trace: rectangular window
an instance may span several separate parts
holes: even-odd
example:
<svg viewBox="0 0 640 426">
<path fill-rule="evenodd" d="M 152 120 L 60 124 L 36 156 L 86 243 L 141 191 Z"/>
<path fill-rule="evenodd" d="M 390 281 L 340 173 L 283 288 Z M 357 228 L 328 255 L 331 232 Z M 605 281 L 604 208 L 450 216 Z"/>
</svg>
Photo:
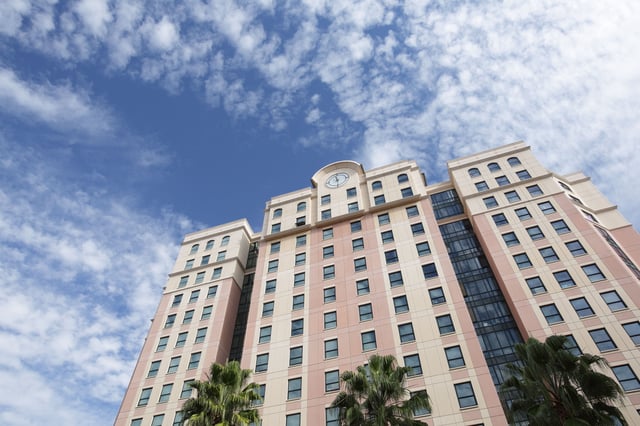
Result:
<svg viewBox="0 0 640 426">
<path fill-rule="evenodd" d="M 385 203 L 385 196 L 383 195 L 378 195 L 374 197 L 374 205 L 380 205 Z"/>
<path fill-rule="evenodd" d="M 268 262 L 268 271 L 266 272 L 272 273 L 270 272 L 275 272 L 278 270 L 279 260 L 277 259 L 275 259 Z"/>
<path fill-rule="evenodd" d="M 292 310 L 296 310 L 303 309 L 304 307 L 304 294 L 299 294 L 301 295 L 294 295 L 292 299 Z"/>
<path fill-rule="evenodd" d="M 331 214 L 331 209 L 326 209 L 321 211 L 321 220 L 326 220 L 330 219 L 332 215 Z"/>
<path fill-rule="evenodd" d="M 325 205 L 330 204 L 331 200 L 331 195 L 324 195 L 322 196 L 321 197 L 321 205 Z"/>
<path fill-rule="evenodd" d="M 180 305 L 183 296 L 182 294 L 178 294 L 174 296 L 173 301 L 171 307 L 175 307 Z"/>
<path fill-rule="evenodd" d="M 585 265 L 581 266 L 582 269 L 585 274 L 589 279 L 592 282 L 596 282 L 601 281 L 605 279 L 605 277 L 596 264 L 588 264 L 590 265 Z"/>
<path fill-rule="evenodd" d="M 415 336 L 413 328 L 412 323 L 405 323 L 407 324 L 402 324 L 398 325 L 399 336 L 400 338 L 400 342 L 403 343 L 411 342 L 415 341 Z"/>
<path fill-rule="evenodd" d="M 370 303 L 366 303 L 368 304 L 359 305 L 358 307 L 359 313 L 359 317 L 360 321 L 365 321 L 372 320 L 373 318 L 372 304 Z"/>
<path fill-rule="evenodd" d="M 406 376 L 410 376 L 408 377 L 414 376 L 421 375 L 423 371 L 422 371 L 420 359 L 418 354 L 404 356 L 404 365 L 410 369 Z"/>
<path fill-rule="evenodd" d="M 465 382 L 463 383 L 455 384 L 454 386 L 460 408 L 464 408 L 478 405 L 477 403 L 474 392 L 471 382 Z"/>
<path fill-rule="evenodd" d="M 196 278 L 194 284 L 199 284 L 203 282 L 205 277 L 205 272 L 203 271 L 201 272 L 199 272 L 196 274 Z"/>
<path fill-rule="evenodd" d="M 210 299 L 215 297 L 217 293 L 218 288 L 217 284 L 216 286 L 210 286 L 208 289 L 207 295 L 207 299 Z"/>
<path fill-rule="evenodd" d="M 361 250 L 364 249 L 364 243 L 363 238 L 359 238 L 352 240 L 352 250 L 355 251 Z"/>
<path fill-rule="evenodd" d="M 436 305 L 446 303 L 446 299 L 442 287 L 438 287 L 429 290 L 429 294 L 432 305 Z"/>
<path fill-rule="evenodd" d="M 202 257 L 201 262 L 201 266 L 206 265 L 209 263 L 210 259 L 210 255 L 206 255 Z"/>
<path fill-rule="evenodd" d="M 200 290 L 195 290 L 191 292 L 190 298 L 188 302 L 190 305 L 190 303 L 194 303 L 198 300 L 200 292 Z"/>
<path fill-rule="evenodd" d="M 281 226 L 281 224 L 279 223 L 274 223 L 276 224 L 272 224 L 271 229 L 271 234 L 280 232 Z"/>
<path fill-rule="evenodd" d="M 304 319 L 297 319 L 291 321 L 291 336 L 295 336 L 302 335 L 304 331 Z"/>
<path fill-rule="evenodd" d="M 306 254 L 304 251 L 303 253 L 299 253 L 295 255 L 295 266 L 304 265 L 306 261 Z"/>
<path fill-rule="evenodd" d="M 636 321 L 636 322 L 627 323 L 622 325 L 625 331 L 636 346 L 640 346 L 640 322 Z"/>
<path fill-rule="evenodd" d="M 201 318 L 201 320 L 209 319 L 211 317 L 212 311 L 212 305 L 208 305 L 208 306 L 203 307 Z"/>
<path fill-rule="evenodd" d="M 333 302 L 336 300 L 336 288 L 334 287 L 328 287 L 323 290 L 324 302 L 324 303 L 328 303 Z"/>
<path fill-rule="evenodd" d="M 434 263 L 430 263 L 428 264 L 422 265 L 422 269 L 424 278 L 427 279 L 433 278 L 438 276 L 437 270 L 435 265 Z"/>
<path fill-rule="evenodd" d="M 153 388 L 144 388 L 146 389 L 142 389 L 140 397 L 137 405 L 140 406 L 144 406 L 148 405 L 152 389 Z"/>
<path fill-rule="evenodd" d="M 482 192 L 488 190 L 489 188 L 486 182 L 485 181 L 475 182 L 475 186 L 478 192 Z"/>
<path fill-rule="evenodd" d="M 393 242 L 394 240 L 393 231 L 389 230 L 381 233 L 381 238 L 383 245 L 384 243 Z"/>
<path fill-rule="evenodd" d="M 201 352 L 195 352 L 197 353 L 192 353 L 188 364 L 188 370 L 192 369 L 196 369 L 198 367 L 201 356 Z"/>
<path fill-rule="evenodd" d="M 465 367 L 465 361 L 461 349 L 462 348 L 458 345 L 446 348 L 445 349 L 445 353 L 447 360 L 449 368 L 453 369 L 456 368 Z"/>
<path fill-rule="evenodd" d="M 555 213 L 556 211 L 552 203 L 548 201 L 544 201 L 546 202 L 539 203 L 538 206 L 543 214 L 547 215 L 550 214 Z"/>
<path fill-rule="evenodd" d="M 409 308 L 407 298 L 405 295 L 400 295 L 402 296 L 397 296 L 393 298 L 394 309 L 396 314 L 397 314 L 410 311 L 409 310 Z"/>
<path fill-rule="evenodd" d="M 185 380 L 183 383 L 183 387 L 182 387 L 180 395 L 180 399 L 186 399 L 190 397 L 192 393 L 192 389 L 191 384 L 195 381 L 191 379 L 192 380 Z"/>
<path fill-rule="evenodd" d="M 506 176 L 502 175 L 504 176 L 499 176 L 495 178 L 496 182 L 498 185 L 499 186 L 504 186 L 510 184 L 510 183 L 509 179 Z"/>
<path fill-rule="evenodd" d="M 539 276 L 535 276 L 537 277 L 533 277 L 525 279 L 526 283 L 528 286 L 532 294 L 535 295 L 543 293 L 546 293 L 546 288 L 543 283 Z"/>
<path fill-rule="evenodd" d="M 515 202 L 520 201 L 520 198 L 517 192 L 518 191 L 513 190 L 511 191 L 505 192 L 504 194 L 508 202 L 512 203 Z"/>
<path fill-rule="evenodd" d="M 532 218 L 532 217 L 529 211 L 526 207 L 522 207 L 522 208 L 515 209 L 515 212 L 518 217 L 520 221 L 524 221 Z"/>
<path fill-rule="evenodd" d="M 194 314 L 194 310 L 189 310 L 185 312 L 182 324 L 190 324 L 192 321 Z"/>
<path fill-rule="evenodd" d="M 176 348 L 181 347 L 183 347 L 185 344 L 188 336 L 188 332 L 182 332 L 178 334 L 175 345 Z"/>
<path fill-rule="evenodd" d="M 325 330 L 337 328 L 337 313 L 336 311 L 332 311 L 330 312 L 325 312 L 323 316 L 324 318 L 324 328 Z"/>
<path fill-rule="evenodd" d="M 306 224 L 306 216 L 301 216 L 296 218 L 296 226 L 302 226 Z"/>
<path fill-rule="evenodd" d="M 496 226 L 501 226 L 505 225 L 509 223 L 506 217 L 503 213 L 500 213 L 492 215 L 492 218 Z"/>
<path fill-rule="evenodd" d="M 160 367 L 161 361 L 157 360 L 158 361 L 153 361 L 150 366 L 147 376 L 149 378 L 158 376 L 157 375 Z"/>
<path fill-rule="evenodd" d="M 160 403 L 165 402 L 169 400 L 173 385 L 174 384 L 166 384 L 162 386 L 161 391 L 158 402 Z"/>
<path fill-rule="evenodd" d="M 334 246 L 332 245 L 330 246 L 323 247 L 323 257 L 324 259 L 333 257 L 334 255 Z"/>
<path fill-rule="evenodd" d="M 347 198 L 351 198 L 357 196 L 357 191 L 355 187 L 351 188 L 349 188 L 346 190 Z"/>
<path fill-rule="evenodd" d="M 415 417 L 417 417 L 429 415 L 431 413 L 430 409 L 423 407 L 419 408 L 415 408 L 412 410 L 414 418 Z M 417 391 L 410 391 L 410 398 L 421 394 L 425 397 L 427 397 L 427 395 L 426 390 L 421 390 Z M 422 424 L 426 424 L 427 423 L 421 422 Z"/>
<path fill-rule="evenodd" d="M 552 221 L 551 224 L 559 236 L 563 234 L 568 233 L 571 231 L 567 224 L 566 224 L 564 220 L 560 220 Z"/>
<path fill-rule="evenodd" d="M 367 294 L 370 292 L 369 283 L 368 279 L 362 279 L 364 280 L 360 280 L 356 281 L 356 286 L 357 294 L 358 296 L 362 295 Z"/>
<path fill-rule="evenodd" d="M 136 419 L 132 419 L 130 426 L 142 426 L 142 418 L 138 418 Z"/>
<path fill-rule="evenodd" d="M 265 354 L 258 354 L 256 357 L 256 363 L 255 372 L 262 372 L 267 371 L 268 367 L 269 358 L 269 354 L 267 353 Z"/>
<path fill-rule="evenodd" d="M 519 170 L 521 171 L 517 171 L 516 174 L 521 181 L 526 180 L 531 178 L 531 176 L 527 170 Z"/>
<path fill-rule="evenodd" d="M 197 333 L 195 338 L 194 343 L 200 343 L 204 342 L 205 338 L 206 338 L 207 328 L 205 327 L 197 330 Z"/>
<path fill-rule="evenodd" d="M 333 265 L 323 266 L 323 279 L 331 279 L 335 277 L 335 266 Z"/>
<path fill-rule="evenodd" d="M 188 283 L 188 280 L 189 276 L 183 276 L 182 278 L 181 276 L 178 287 L 179 288 L 185 287 Z"/>
<path fill-rule="evenodd" d="M 266 281 L 265 288 L 265 294 L 271 293 L 275 292 L 276 288 L 276 280 L 274 279 L 272 280 L 270 280 Z"/>
<path fill-rule="evenodd" d="M 162 424 L 164 420 L 164 414 L 160 414 L 158 415 L 154 415 L 150 426 L 162 426 Z"/>
<path fill-rule="evenodd" d="M 271 338 L 272 327 L 270 326 L 260 327 L 259 339 L 258 343 L 266 343 L 270 342 Z"/>
<path fill-rule="evenodd" d="M 498 205 L 498 203 L 495 197 L 494 196 L 490 196 L 482 199 L 485 205 L 485 207 L 490 208 L 497 207 Z"/>
<path fill-rule="evenodd" d="M 621 310 L 627 309 L 627 306 L 616 291 L 614 290 L 601 293 L 599 293 L 611 311 L 614 312 Z"/>
<path fill-rule="evenodd" d="M 396 263 L 399 261 L 398 257 L 397 252 L 394 248 L 393 250 L 386 251 L 384 254 L 385 256 L 385 260 L 386 264 L 391 264 Z"/>
<path fill-rule="evenodd" d="M 164 328 L 168 328 L 172 327 L 175 322 L 176 318 L 176 314 L 171 314 L 169 315 L 168 315 L 165 323 Z"/>
<path fill-rule="evenodd" d="M 521 253 L 513 256 L 515 262 L 519 269 L 523 269 L 528 268 L 532 266 L 532 264 L 527 254 L 525 253 Z"/>
<path fill-rule="evenodd" d="M 167 346 L 169 338 L 169 336 L 164 336 L 160 338 L 158 344 L 156 348 L 156 352 L 160 352 L 165 350 Z"/>
<path fill-rule="evenodd" d="M 340 387 L 339 378 L 339 370 L 335 370 L 331 371 L 325 372 L 325 392 L 329 392 L 338 391 Z"/>
<path fill-rule="evenodd" d="M 561 270 L 563 271 L 558 271 L 553 273 L 554 276 L 560 287 L 564 289 L 572 287 L 576 285 L 573 279 L 567 270 Z"/>
<path fill-rule="evenodd" d="M 303 346 L 297 346 L 295 347 L 291 347 L 290 349 L 289 360 L 289 367 L 294 366 L 301 365 L 303 361 Z"/>
<path fill-rule="evenodd" d="M 581 355 L 583 353 L 582 352 L 575 339 L 573 335 L 569 334 L 564 336 L 566 339 L 563 348 L 572 354 L 577 357 Z"/>
<path fill-rule="evenodd" d="M 287 398 L 288 400 L 297 399 L 301 398 L 301 394 L 302 378 L 294 378 L 288 380 L 288 387 Z"/>
<path fill-rule="evenodd" d="M 334 234 L 333 233 L 333 228 L 326 228 L 328 229 L 323 229 L 322 234 L 323 232 L 323 240 L 325 240 L 333 238 Z"/>
<path fill-rule="evenodd" d="M 543 195 L 543 191 L 541 189 L 538 185 L 532 185 L 527 187 L 526 188 L 528 192 L 529 192 L 532 197 Z"/>
<path fill-rule="evenodd" d="M 451 333 L 455 332 L 455 328 L 450 314 L 440 316 L 436 317 L 437 324 L 439 329 L 439 333 L 442 335 Z"/>
<path fill-rule="evenodd" d="M 264 404 L 264 400 L 266 392 L 266 384 L 259 384 L 257 390 L 258 395 L 260 398 L 256 400 L 251 401 L 250 406 L 254 407 L 255 406 L 260 406 Z M 178 426 L 182 426 L 184 425 L 180 425 Z M 255 426 L 255 424 L 252 425 Z"/>
<path fill-rule="evenodd" d="M 378 221 L 379 225 L 383 225 L 391 223 L 390 222 L 390 218 L 388 213 L 378 214 Z"/>
<path fill-rule="evenodd" d="M 348 204 L 348 211 L 349 213 L 356 212 L 360 209 L 359 208 L 358 202 L 353 202 Z"/>
<path fill-rule="evenodd" d="M 354 268 L 355 272 L 363 271 L 367 269 L 366 259 L 367 258 L 364 257 L 360 258 L 354 259 Z"/>
<path fill-rule="evenodd" d="M 409 188 L 402 188 L 401 190 L 401 194 L 402 198 L 406 198 L 414 195 L 413 194 L 411 187 L 407 187 Z"/>
<path fill-rule="evenodd" d="M 617 346 L 612 339 L 604 327 L 599 329 L 591 330 L 590 329 L 589 333 L 597 347 L 602 352 L 613 350 L 617 349 Z"/>
<path fill-rule="evenodd" d="M 431 253 L 429 243 L 427 242 L 416 243 L 416 248 L 419 256 L 425 256 L 430 254 Z"/>
<path fill-rule="evenodd" d="M 411 225 L 411 230 L 413 235 L 415 236 L 417 235 L 421 235 L 425 233 L 425 231 L 422 223 L 418 222 L 420 223 L 415 223 Z"/>
<path fill-rule="evenodd" d="M 332 339 L 324 341 L 324 358 L 326 359 L 338 357 L 339 353 L 338 346 L 338 339 L 336 338 L 337 339 Z"/>
<path fill-rule="evenodd" d="M 577 257 L 583 255 L 587 253 L 583 246 L 582 245 L 578 240 L 573 240 L 575 241 L 570 241 L 565 243 L 565 244 L 567 248 L 574 257 Z"/>
<path fill-rule="evenodd" d="M 546 320 L 549 325 L 559 323 L 564 321 L 562 316 L 554 303 L 546 305 L 540 307 L 540 308 Z"/>
<path fill-rule="evenodd" d="M 301 235 L 296 237 L 296 247 L 306 246 L 306 235 Z"/>
<path fill-rule="evenodd" d="M 509 232 L 501 235 L 507 247 L 518 245 L 520 244 L 519 240 L 514 232 Z"/>
<path fill-rule="evenodd" d="M 226 257 L 226 251 L 219 251 L 217 255 L 216 261 L 221 261 L 225 259 Z"/>
<path fill-rule="evenodd" d="M 354 221 L 350 223 L 350 228 L 352 233 L 355 232 L 361 231 L 362 227 L 361 222 L 359 219 L 358 221 Z"/>
<path fill-rule="evenodd" d="M 620 384 L 622 388 L 625 392 L 629 392 L 634 391 L 640 389 L 640 382 L 631 367 L 627 364 L 628 365 L 615 366 L 611 368 L 613 372 Z"/>
<path fill-rule="evenodd" d="M 406 208 L 407 216 L 409 218 L 420 215 L 419 214 L 419 211 L 417 207 L 418 206 L 410 206 Z"/>
<path fill-rule="evenodd" d="M 375 331 L 369 331 L 361 333 L 362 350 L 365 351 L 374 350 L 377 348 Z"/>
<path fill-rule="evenodd" d="M 305 272 L 302 272 L 294 274 L 294 287 L 304 286 L 305 282 Z"/>
<path fill-rule="evenodd" d="M 271 243 L 270 250 L 270 254 L 278 253 L 280 252 L 281 244 L 280 242 L 273 242 L 275 243 Z"/>
<path fill-rule="evenodd" d="M 401 271 L 395 271 L 397 272 L 392 272 L 388 274 L 390 283 L 390 287 L 395 287 L 404 285 L 403 284 L 403 280 Z"/>
<path fill-rule="evenodd" d="M 300 426 L 301 424 L 301 414 L 299 413 L 295 413 L 293 414 L 288 414 L 286 417 L 286 421 L 285 426 Z"/>
<path fill-rule="evenodd" d="M 193 266 L 195 259 L 188 259 L 185 264 L 185 268 L 183 269 L 187 270 L 193 268 Z"/>
<path fill-rule="evenodd" d="M 587 298 L 581 297 L 570 300 L 572 306 L 576 312 L 579 317 L 582 318 L 591 316 L 596 315 L 586 299 Z"/>
<path fill-rule="evenodd" d="M 545 263 L 552 263 L 558 261 L 559 261 L 559 257 L 557 255 L 555 251 L 552 247 L 547 247 L 539 249 L 539 252 Z"/>
<path fill-rule="evenodd" d="M 545 238 L 545 236 L 539 226 L 531 226 L 533 227 L 526 228 L 526 230 L 528 234 L 533 241 Z"/>
</svg>

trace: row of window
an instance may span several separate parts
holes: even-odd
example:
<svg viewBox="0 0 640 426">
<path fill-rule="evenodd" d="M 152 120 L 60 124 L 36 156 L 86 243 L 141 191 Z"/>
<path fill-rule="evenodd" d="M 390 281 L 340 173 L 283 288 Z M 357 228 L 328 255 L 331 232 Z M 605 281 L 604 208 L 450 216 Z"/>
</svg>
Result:
<svg viewBox="0 0 640 426">
<path fill-rule="evenodd" d="M 212 313 L 213 306 L 209 305 L 203 307 L 201 315 L 200 320 L 205 320 L 210 318 Z M 195 310 L 188 310 L 184 312 L 182 324 L 190 324 L 192 321 L 194 316 Z M 168 328 L 172 327 L 175 323 L 177 318 L 177 314 L 169 314 L 165 322 L 164 328 Z"/>
<path fill-rule="evenodd" d="M 550 223 L 558 235 L 566 234 L 572 231 L 563 219 L 552 221 Z M 514 210 L 514 211 L 517 216 L 521 221 L 525 221 L 532 218 L 530 211 L 526 207 L 522 207 Z M 498 213 L 491 216 L 496 226 L 500 227 L 505 225 L 509 223 L 508 219 L 504 213 Z M 540 238 L 544 237 L 543 234 Z M 540 204 L 546 204 L 545 202 Z"/>
<path fill-rule="evenodd" d="M 188 301 L 189 304 L 197 302 L 197 301 L 202 290 L 199 289 L 191 291 Z M 180 305 L 183 299 L 184 293 L 175 294 L 172 302 L 171 307 L 176 307 Z M 218 288 L 217 284 L 208 288 L 206 299 L 215 298 Z"/>
<path fill-rule="evenodd" d="M 179 368 L 182 356 L 176 356 L 171 358 L 165 374 L 175 373 Z M 157 377 L 161 366 L 161 360 L 156 360 L 151 363 L 148 371 L 147 378 Z M 195 338 L 194 343 L 201 343 L 205 340 L 207 332 L 207 327 L 198 329 Z M 188 369 L 198 368 L 197 367 L 200 357 L 199 353 L 192 354 L 189 362 Z M 181 347 L 185 345 L 187 338 L 187 332 L 179 333 L 176 343 L 176 347 Z"/>
<path fill-rule="evenodd" d="M 159 396 L 158 403 L 167 402 L 170 398 L 173 388 L 174 384 L 172 383 L 163 385 Z M 153 388 L 149 387 L 142 389 L 138 402 L 137 406 L 145 406 L 149 404 L 150 399 Z M 190 397 L 192 392 L 191 383 L 193 383 L 194 379 L 191 379 L 184 381 L 180 394 L 180 399 L 186 399 Z"/>
<path fill-rule="evenodd" d="M 627 305 L 626 304 L 615 290 L 610 290 L 599 294 L 607 305 L 611 312 L 615 312 L 627 309 Z M 578 297 L 569 300 L 579 318 L 584 318 L 593 316 L 596 314 L 585 297 Z M 555 305 L 554 303 L 540 307 L 549 324 L 553 324 L 565 321 Z M 543 287 L 540 280 L 540 284 Z"/>
<path fill-rule="evenodd" d="M 497 162 L 492 162 L 487 164 L 487 169 L 492 173 L 502 170 L 500 166 Z M 518 157 L 511 157 L 507 159 L 507 163 L 512 167 L 517 166 L 522 164 Z M 481 175 L 481 173 L 479 169 L 475 167 L 468 169 L 468 173 L 470 177 L 477 177 Z"/>
<path fill-rule="evenodd" d="M 195 278 L 194 285 L 200 284 L 205 281 L 205 277 L 206 271 L 202 271 L 197 273 Z M 222 274 L 223 268 L 221 267 L 216 267 L 213 271 L 210 280 L 215 280 L 220 278 Z M 181 277 L 178 284 L 178 288 L 182 288 L 188 285 L 190 275 L 186 275 Z"/>
<path fill-rule="evenodd" d="M 194 266 L 195 260 L 193 257 L 192 259 L 188 259 L 185 264 L 184 270 L 188 270 L 193 268 Z M 208 264 L 209 264 L 211 256 L 209 255 L 206 255 L 202 256 L 201 261 L 199 266 L 204 266 Z M 216 262 L 220 261 L 225 260 L 226 256 L 226 250 L 224 250 L 217 253 Z"/>
<path fill-rule="evenodd" d="M 212 240 L 208 240 L 205 246 L 204 250 L 210 250 L 214 247 L 215 241 L 216 240 L 210 239 Z M 190 249 L 189 255 L 190 254 L 194 254 L 198 252 L 200 245 L 201 244 L 193 244 Z M 221 241 L 220 246 L 223 247 L 229 244 L 230 236 L 224 236 Z"/>
<path fill-rule="evenodd" d="M 162 426 L 165 418 L 165 414 L 159 414 L 153 416 L 150 426 Z M 171 426 L 182 426 L 183 414 L 182 410 L 175 413 L 174 419 Z M 142 426 L 142 418 L 132 419 L 131 426 Z"/>
</svg>

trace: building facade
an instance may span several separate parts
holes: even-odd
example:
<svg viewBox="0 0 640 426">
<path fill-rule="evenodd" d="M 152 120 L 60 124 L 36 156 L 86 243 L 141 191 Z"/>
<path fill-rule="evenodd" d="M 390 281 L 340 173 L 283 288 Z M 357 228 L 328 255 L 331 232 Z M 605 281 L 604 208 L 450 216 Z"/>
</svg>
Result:
<svg viewBox="0 0 640 426">
<path fill-rule="evenodd" d="M 169 278 L 117 417 L 115 426 L 180 425 L 182 402 L 191 395 L 190 380 L 203 379 L 211 363 L 239 359 L 244 368 L 250 368 L 264 398 L 260 411 L 263 425 L 338 425 L 337 412 L 329 407 L 338 392 L 340 373 L 364 364 L 373 353 L 394 355 L 400 364 L 412 367 L 407 386 L 413 391 L 427 389 L 433 411 L 415 414 L 431 425 L 503 425 L 507 423 L 497 389 L 504 379 L 504 366 L 515 360 L 513 346 L 530 336 L 543 340 L 554 333 L 569 336 L 571 350 L 599 354 L 609 361 L 611 373 L 625 390 L 622 411 L 630 424 L 640 424 L 640 360 L 638 349 L 640 342 L 640 236 L 582 173 L 560 176 L 542 167 L 526 144 L 519 142 L 448 162 L 449 182 L 429 185 L 414 161 L 404 161 L 367 171 L 359 164 L 348 160 L 327 165 L 311 177 L 312 187 L 273 197 L 266 205 L 262 232 L 254 233 L 245 219 L 186 235 Z"/>
</svg>

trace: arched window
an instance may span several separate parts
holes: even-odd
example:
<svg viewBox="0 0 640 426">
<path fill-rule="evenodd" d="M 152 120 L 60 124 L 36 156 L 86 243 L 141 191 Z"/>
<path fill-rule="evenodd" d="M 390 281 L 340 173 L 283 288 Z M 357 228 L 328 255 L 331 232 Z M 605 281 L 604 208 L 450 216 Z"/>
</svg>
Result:
<svg viewBox="0 0 640 426">
<path fill-rule="evenodd" d="M 205 249 L 208 250 L 212 249 L 214 245 L 215 240 L 209 240 L 206 245 Z"/>
<path fill-rule="evenodd" d="M 380 181 L 374 181 L 372 184 L 372 190 L 378 190 L 382 189 L 382 182 Z"/>
<path fill-rule="evenodd" d="M 510 166 L 516 166 L 521 164 L 520 159 L 519 161 L 518 157 L 511 157 L 507 160 Z"/>
<path fill-rule="evenodd" d="M 306 210 L 306 202 L 299 202 L 297 206 L 297 212 L 301 212 Z"/>
<path fill-rule="evenodd" d="M 480 176 L 480 172 L 478 168 L 470 168 L 468 171 L 469 176 L 472 177 L 476 177 Z"/>
<path fill-rule="evenodd" d="M 489 170 L 489 171 L 493 172 L 501 170 L 500 166 L 495 162 L 491 162 L 493 163 L 489 163 L 487 166 Z"/>
<path fill-rule="evenodd" d="M 190 254 L 196 253 L 197 252 L 199 248 L 199 244 L 195 244 L 191 246 Z"/>
<path fill-rule="evenodd" d="M 401 174 L 397 176 L 398 183 L 403 183 L 408 181 L 408 177 L 407 174 Z"/>
<path fill-rule="evenodd" d="M 282 216 L 282 209 L 280 208 L 273 210 L 273 218 L 278 218 Z"/>
<path fill-rule="evenodd" d="M 225 236 L 222 238 L 221 245 L 222 246 L 226 246 L 229 242 L 230 236 Z"/>
</svg>

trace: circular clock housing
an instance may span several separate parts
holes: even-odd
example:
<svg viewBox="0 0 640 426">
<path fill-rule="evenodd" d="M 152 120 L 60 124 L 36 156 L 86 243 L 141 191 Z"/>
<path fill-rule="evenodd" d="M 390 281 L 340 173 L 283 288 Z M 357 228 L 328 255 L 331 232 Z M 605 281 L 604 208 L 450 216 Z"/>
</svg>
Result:
<svg viewBox="0 0 640 426">
<path fill-rule="evenodd" d="M 345 172 L 337 172 L 327 178 L 325 185 L 329 188 L 337 188 L 345 184 L 349 179 L 349 174 Z"/>
</svg>

